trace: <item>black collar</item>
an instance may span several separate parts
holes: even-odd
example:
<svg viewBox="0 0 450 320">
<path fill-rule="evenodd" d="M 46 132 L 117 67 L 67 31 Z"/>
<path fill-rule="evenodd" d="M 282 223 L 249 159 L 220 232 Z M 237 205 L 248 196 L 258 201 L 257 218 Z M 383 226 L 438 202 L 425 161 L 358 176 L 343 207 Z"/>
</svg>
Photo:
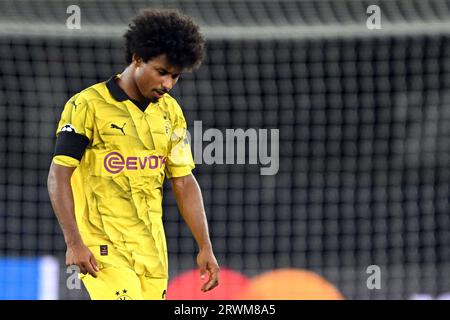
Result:
<svg viewBox="0 0 450 320">
<path fill-rule="evenodd" d="M 149 101 L 140 102 L 129 97 L 125 91 L 121 88 L 119 86 L 116 81 L 118 75 L 114 75 L 107 80 L 106 85 L 112 97 L 116 100 L 120 102 L 122 102 L 126 100 L 129 100 L 135 104 L 140 110 L 145 111 L 149 103 Z"/>
</svg>

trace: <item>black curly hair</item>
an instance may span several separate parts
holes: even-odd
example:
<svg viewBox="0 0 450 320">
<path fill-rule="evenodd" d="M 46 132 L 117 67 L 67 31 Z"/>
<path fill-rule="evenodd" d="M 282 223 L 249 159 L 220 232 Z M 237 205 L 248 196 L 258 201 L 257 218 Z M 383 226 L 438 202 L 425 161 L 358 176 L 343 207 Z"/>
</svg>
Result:
<svg viewBox="0 0 450 320">
<path fill-rule="evenodd" d="M 124 36 L 126 40 L 126 60 L 129 65 L 132 61 L 132 57 L 134 53 L 145 62 L 162 54 L 166 54 L 169 62 L 175 66 L 184 69 L 191 70 L 197 68 L 201 63 L 205 54 L 205 39 L 199 30 L 199 26 L 189 17 L 176 10 L 168 9 L 155 9 L 151 8 L 142 10 L 135 16 L 130 24 L 128 29 Z"/>
</svg>

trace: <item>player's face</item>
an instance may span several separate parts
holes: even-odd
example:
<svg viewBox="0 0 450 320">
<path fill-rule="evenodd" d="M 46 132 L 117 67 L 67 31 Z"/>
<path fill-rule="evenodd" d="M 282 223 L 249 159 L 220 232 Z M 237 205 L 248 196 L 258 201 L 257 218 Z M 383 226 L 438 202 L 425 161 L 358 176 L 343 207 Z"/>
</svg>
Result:
<svg viewBox="0 0 450 320">
<path fill-rule="evenodd" d="M 136 63 L 135 80 L 137 86 L 142 96 L 154 102 L 161 98 L 163 94 L 169 92 L 177 82 L 183 70 L 170 64 L 165 54 L 164 54 L 147 61 L 146 63 L 141 60 L 134 62 Z"/>
</svg>

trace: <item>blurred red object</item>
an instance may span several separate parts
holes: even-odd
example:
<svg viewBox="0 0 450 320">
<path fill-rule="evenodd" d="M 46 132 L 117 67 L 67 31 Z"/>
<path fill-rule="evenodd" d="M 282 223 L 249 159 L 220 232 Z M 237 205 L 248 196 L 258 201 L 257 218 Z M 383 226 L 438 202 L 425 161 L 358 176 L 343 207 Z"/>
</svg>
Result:
<svg viewBox="0 0 450 320">
<path fill-rule="evenodd" d="M 241 300 L 341 300 L 345 299 L 336 287 L 322 276 L 313 272 L 306 270 L 290 268 L 285 268 L 267 271 L 251 279 L 251 282 L 235 298 Z"/>
<path fill-rule="evenodd" d="M 183 273 L 171 280 L 169 284 L 166 296 L 166 300 L 235 300 L 238 295 L 243 291 L 250 281 L 245 275 L 233 270 L 225 268 L 221 268 L 219 286 L 210 291 L 205 293 L 200 290 L 203 283 L 207 281 L 208 275 L 203 281 L 200 277 L 200 273 L 198 269 L 191 270 Z"/>
</svg>

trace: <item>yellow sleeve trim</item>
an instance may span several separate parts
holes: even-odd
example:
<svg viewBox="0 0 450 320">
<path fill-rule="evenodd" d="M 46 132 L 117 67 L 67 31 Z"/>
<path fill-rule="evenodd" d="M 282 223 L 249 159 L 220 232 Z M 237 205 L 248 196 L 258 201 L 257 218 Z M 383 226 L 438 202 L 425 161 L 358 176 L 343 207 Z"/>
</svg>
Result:
<svg viewBox="0 0 450 320">
<path fill-rule="evenodd" d="M 71 157 L 62 155 L 58 155 L 54 157 L 53 158 L 53 162 L 59 165 L 65 166 L 68 167 L 78 167 L 80 163 L 80 161 Z"/>
<path fill-rule="evenodd" d="M 166 174 L 169 179 L 172 178 L 182 177 L 191 174 L 191 171 L 196 167 L 193 164 L 189 166 L 177 167 L 172 167 L 169 173 L 169 170 L 166 170 Z"/>
</svg>

